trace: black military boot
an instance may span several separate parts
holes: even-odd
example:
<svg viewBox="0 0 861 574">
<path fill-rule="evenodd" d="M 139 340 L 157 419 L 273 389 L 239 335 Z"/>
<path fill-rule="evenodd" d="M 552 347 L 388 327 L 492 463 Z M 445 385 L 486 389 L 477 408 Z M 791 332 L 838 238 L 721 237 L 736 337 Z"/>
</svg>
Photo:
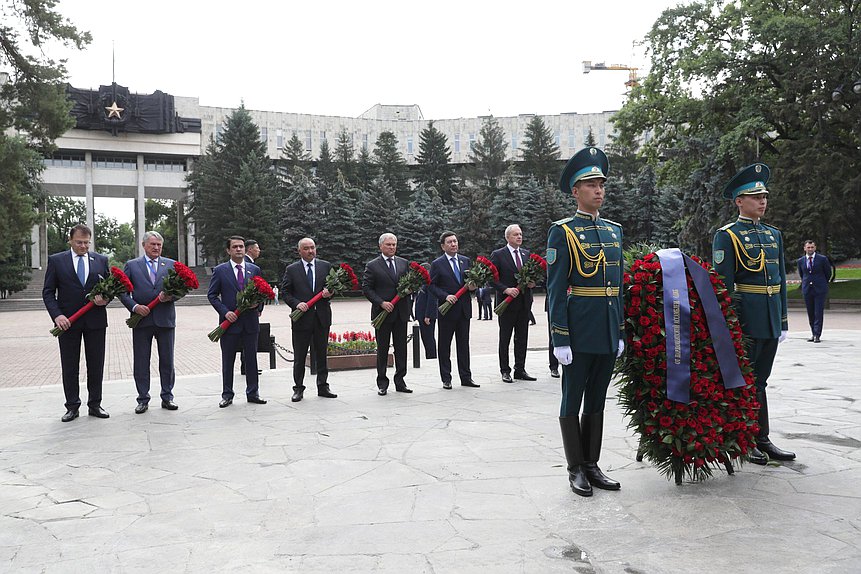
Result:
<svg viewBox="0 0 861 574">
<path fill-rule="evenodd" d="M 581 425 L 584 455 L 583 469 L 592 487 L 608 490 L 620 490 L 620 483 L 606 476 L 597 465 L 600 456 L 603 428 L 603 412 L 581 415 Z"/>
<path fill-rule="evenodd" d="M 571 489 L 577 494 L 585 497 L 592 496 L 592 488 L 582 469 L 583 459 L 583 452 L 580 431 L 579 420 L 577 416 L 559 418 L 565 454 L 567 462 L 567 467 Z"/>
<path fill-rule="evenodd" d="M 772 459 L 783 461 L 790 461 L 796 458 L 795 453 L 780 449 L 769 440 L 769 419 L 766 389 L 757 389 L 757 399 L 760 404 L 759 420 L 760 432 L 756 439 L 758 449 Z"/>
</svg>

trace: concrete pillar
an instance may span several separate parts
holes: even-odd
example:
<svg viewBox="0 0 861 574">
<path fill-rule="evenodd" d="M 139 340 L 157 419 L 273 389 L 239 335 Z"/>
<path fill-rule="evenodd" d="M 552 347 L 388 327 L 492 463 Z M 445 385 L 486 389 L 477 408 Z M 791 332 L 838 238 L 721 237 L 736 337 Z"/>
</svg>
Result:
<svg viewBox="0 0 861 574">
<path fill-rule="evenodd" d="M 135 235 L 136 257 L 143 256 L 142 239 L 146 231 L 145 208 L 144 158 L 142 154 L 137 154 L 137 192 L 135 204 L 136 209 L 135 226 Z"/>
<path fill-rule="evenodd" d="M 40 254 L 41 250 L 40 248 L 39 225 L 34 225 L 31 230 L 30 258 L 30 267 L 33 269 L 38 269 L 41 267 Z"/>
<path fill-rule="evenodd" d="M 94 204 L 93 175 L 92 152 L 86 150 L 85 155 L 85 196 L 87 225 L 94 232 L 90 249 L 96 252 L 97 238 L 95 236 L 94 213 L 95 215 Z"/>
</svg>

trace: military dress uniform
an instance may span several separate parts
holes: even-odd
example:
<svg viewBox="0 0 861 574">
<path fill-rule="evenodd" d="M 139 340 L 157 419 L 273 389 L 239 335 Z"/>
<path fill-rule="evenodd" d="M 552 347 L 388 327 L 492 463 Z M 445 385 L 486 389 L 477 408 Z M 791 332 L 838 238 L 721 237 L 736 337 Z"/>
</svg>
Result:
<svg viewBox="0 0 861 574">
<path fill-rule="evenodd" d="M 788 330 L 787 310 L 786 275 L 782 234 L 776 227 L 739 215 L 737 220 L 718 229 L 713 239 L 713 260 L 716 271 L 721 275 L 730 294 L 744 334 L 747 338 L 747 353 L 753 367 L 758 401 L 760 405 L 759 420 L 760 432 L 757 438 L 757 448 L 750 454 L 751 462 L 765 464 L 768 460 L 762 453 L 779 460 L 792 460 L 796 456 L 792 453 L 780 450 L 769 441 L 769 425 L 766 389 L 781 335 Z M 768 167 L 763 164 L 755 164 L 740 171 L 727 185 L 723 197 L 734 199 L 741 195 L 768 193 L 766 186 L 770 173 Z"/>
<path fill-rule="evenodd" d="M 562 399 L 559 419 L 568 467 L 570 484 L 575 493 L 585 496 L 591 495 L 591 486 L 615 491 L 621 485 L 602 474 L 597 465 L 600 455 L 603 426 L 603 412 L 607 392 L 624 327 L 622 248 L 622 228 L 618 223 L 578 210 L 573 217 L 554 222 L 549 231 L 547 255 L 547 278 L 548 308 L 552 343 L 555 348 L 571 347 L 573 361 L 562 368 Z M 605 154 L 596 148 L 586 148 L 570 159 L 562 175 L 560 189 L 569 194 L 576 181 L 597 177 L 606 179 L 609 167 Z M 579 420 L 581 405 L 583 413 Z"/>
</svg>

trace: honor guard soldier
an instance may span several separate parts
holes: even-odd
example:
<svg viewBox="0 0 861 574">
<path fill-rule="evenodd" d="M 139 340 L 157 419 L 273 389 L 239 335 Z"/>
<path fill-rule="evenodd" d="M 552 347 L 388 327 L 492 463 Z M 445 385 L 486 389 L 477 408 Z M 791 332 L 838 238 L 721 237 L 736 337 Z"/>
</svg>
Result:
<svg viewBox="0 0 861 574">
<path fill-rule="evenodd" d="M 563 194 L 572 194 L 578 206 L 575 216 L 555 222 L 549 230 L 547 257 L 547 288 L 552 341 L 556 358 L 563 367 L 560 423 L 571 489 L 580 496 L 592 496 L 592 487 L 618 491 L 620 484 L 606 476 L 597 465 L 601 450 L 604 404 L 615 361 L 624 348 L 623 334 L 622 263 L 622 230 L 621 225 L 598 216 L 605 197 L 604 185 L 609 171 L 609 161 L 602 150 L 589 146 L 574 155 L 563 170 L 559 185 Z"/>
<path fill-rule="evenodd" d="M 766 388 L 779 342 L 784 341 L 788 330 L 786 280 L 783 240 L 779 229 L 761 222 L 767 206 L 769 168 L 764 164 L 758 163 L 745 168 L 735 175 L 725 187 L 723 193 L 724 198 L 733 200 L 740 213 L 736 221 L 722 227 L 716 232 L 713 242 L 713 260 L 716 271 L 723 277 L 747 340 L 747 352 L 754 371 L 757 399 L 760 404 L 759 419 L 760 430 L 756 440 L 757 446 L 749 454 L 751 463 L 765 465 L 769 458 L 777 460 L 794 460 L 796 455 L 778 448 L 769 439 L 769 420 Z"/>
</svg>

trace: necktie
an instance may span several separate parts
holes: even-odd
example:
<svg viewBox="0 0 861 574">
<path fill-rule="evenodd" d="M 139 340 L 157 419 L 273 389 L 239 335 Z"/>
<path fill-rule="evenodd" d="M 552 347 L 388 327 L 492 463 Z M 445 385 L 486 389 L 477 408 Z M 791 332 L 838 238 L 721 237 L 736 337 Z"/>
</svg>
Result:
<svg viewBox="0 0 861 574">
<path fill-rule="evenodd" d="M 151 282 L 152 282 L 154 286 L 156 282 L 156 270 L 155 261 L 153 260 L 149 260 L 148 263 L 150 272 L 150 276 Z"/>
<path fill-rule="evenodd" d="M 456 258 L 452 257 L 450 259 L 453 270 L 454 273 L 456 278 L 459 283 L 461 282 L 461 276 L 457 262 Z"/>
<path fill-rule="evenodd" d="M 393 278 L 396 278 L 396 273 L 393 260 L 392 258 L 388 258 L 387 260 L 389 271 Z"/>
<path fill-rule="evenodd" d="M 242 267 L 239 263 L 236 266 L 236 273 L 237 283 L 240 290 L 244 288 L 245 284 L 244 275 L 242 272 Z"/>
<path fill-rule="evenodd" d="M 515 255 L 516 267 L 518 270 L 522 267 L 522 263 L 521 256 L 520 257 L 519 249 L 515 249 L 514 253 Z"/>
<path fill-rule="evenodd" d="M 86 282 L 86 276 L 83 258 L 84 257 L 79 255 L 78 257 L 76 273 L 82 286 L 84 286 Z"/>
<path fill-rule="evenodd" d="M 307 263 L 307 271 L 306 275 L 309 286 L 312 292 L 314 291 L 314 281 L 313 268 L 311 263 Z"/>
<path fill-rule="evenodd" d="M 812 265 L 813 257 L 809 255 L 807 263 L 808 272 L 811 272 L 812 270 Z"/>
</svg>

